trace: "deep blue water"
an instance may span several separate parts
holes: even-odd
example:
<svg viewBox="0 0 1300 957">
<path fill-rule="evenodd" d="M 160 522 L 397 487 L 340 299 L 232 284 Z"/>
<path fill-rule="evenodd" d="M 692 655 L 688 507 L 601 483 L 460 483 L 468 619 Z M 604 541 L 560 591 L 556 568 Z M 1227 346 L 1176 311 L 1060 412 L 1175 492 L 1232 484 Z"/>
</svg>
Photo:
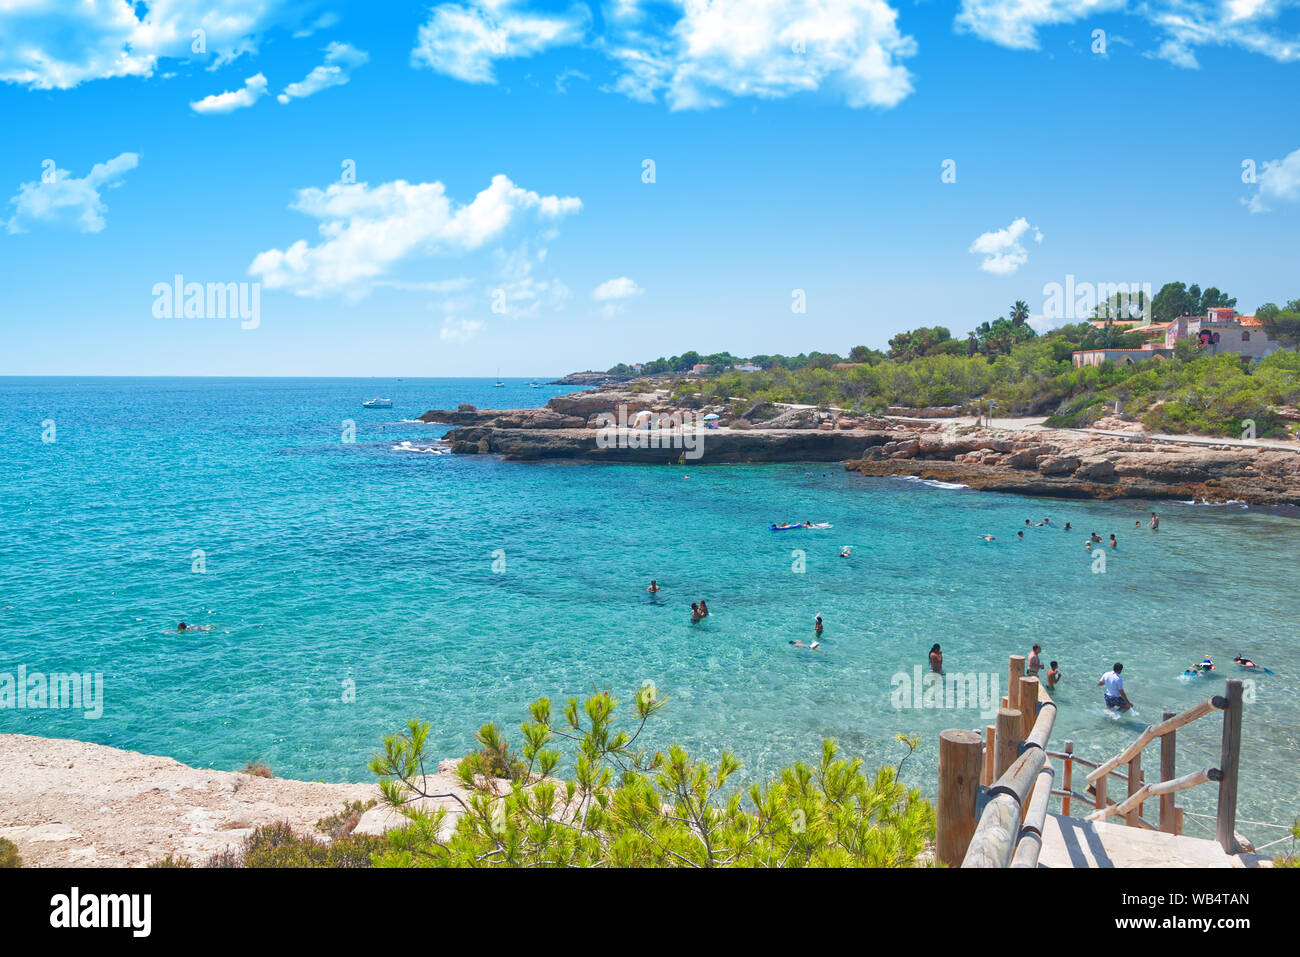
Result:
<svg viewBox="0 0 1300 957">
<path fill-rule="evenodd" d="M 261 758 L 281 777 L 365 781 L 367 758 L 410 716 L 429 720 L 439 756 L 464 754 L 478 725 L 492 719 L 513 730 L 536 695 L 563 698 L 606 686 L 625 699 L 647 679 L 671 700 L 650 738 L 659 747 L 677 739 L 707 758 L 727 744 L 754 775 L 813 754 L 827 735 L 872 766 L 900 758 L 899 731 L 923 738 L 904 776 L 931 793 L 940 729 L 985 725 L 977 710 L 895 709 L 890 679 L 922 663 L 932 642 L 942 643 L 948 672 L 989 672 L 1005 685 L 1006 657 L 1038 640 L 1067 673 L 1054 745 L 1072 738 L 1078 753 L 1105 759 L 1151 721 L 1220 690 L 1234 653 L 1247 653 L 1278 673 L 1257 677 L 1246 717 L 1242 818 L 1289 823 L 1300 809 L 1300 712 L 1297 707 L 1300 521 L 1263 510 L 1145 502 L 1081 503 L 1031 499 L 850 475 L 837 466 L 638 466 L 517 463 L 406 451 L 398 443 L 431 444 L 445 429 L 409 422 L 426 409 L 468 401 L 483 407 L 539 405 L 561 390 L 513 380 L 502 390 L 483 380 L 2 379 L 0 391 L 0 670 L 103 672 L 106 704 L 98 721 L 69 710 L 0 709 L 0 731 L 72 737 L 230 770 Z M 1216 763 L 1221 722 L 1212 716 L 1179 733 L 1180 771 Z M 1119 659 L 1140 716 L 1116 722 L 1105 715 L 1095 680 Z M 1082 533 L 1092 529 L 1121 542 L 1098 574 Z M 1220 663 L 1220 677 L 1188 684 L 1179 673 L 1207 652 Z M 789 640 L 811 640 L 815 613 L 826 616 L 824 653 L 792 649 Z M 832 521 L 831 531 L 768 532 L 770 521 Z M 1203 787 L 1185 800 L 1192 811 L 1212 812 L 1214 791 Z M 1153 507 L 1163 515 L 1159 534 L 1133 528 Z M 692 627 L 689 602 L 707 598 L 712 616 Z M 394 410 L 362 410 L 361 400 L 391 395 Z M 176 634 L 178 620 L 212 626 L 210 631 Z M 1048 515 L 1059 527 L 1015 531 Z M 356 422 L 356 442 L 343 442 L 346 419 Z M 664 587 L 655 601 L 644 590 L 651 577 Z M 1259 841 L 1277 835 L 1241 827 Z"/>
</svg>

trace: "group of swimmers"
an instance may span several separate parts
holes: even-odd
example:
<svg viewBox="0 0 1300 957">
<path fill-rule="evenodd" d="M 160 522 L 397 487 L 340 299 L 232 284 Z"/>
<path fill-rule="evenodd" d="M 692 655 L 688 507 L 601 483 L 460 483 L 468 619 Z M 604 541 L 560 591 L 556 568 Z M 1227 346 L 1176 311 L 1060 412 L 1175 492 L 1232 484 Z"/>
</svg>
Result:
<svg viewBox="0 0 1300 957">
<path fill-rule="evenodd" d="M 1106 544 L 1101 537 L 1095 531 L 1090 533 L 1085 543 L 1085 550 L 1092 551 L 1094 544 Z M 1030 519 L 1025 520 L 1025 527 L 1056 527 L 1048 516 L 1039 522 L 1034 522 Z M 1159 518 L 1153 511 L 1147 524 L 1154 532 L 1159 530 Z M 1109 547 L 1115 549 L 1119 546 L 1116 537 L 1112 532 L 1109 536 Z M 1071 522 L 1066 522 L 1062 527 L 1063 532 L 1074 531 Z M 988 534 L 981 536 L 982 540 L 989 542 L 998 540 L 993 536 Z M 1019 529 L 1016 536 L 1020 540 L 1024 540 L 1024 529 Z M 1143 527 L 1141 520 L 1136 520 L 1135 528 Z"/>
</svg>

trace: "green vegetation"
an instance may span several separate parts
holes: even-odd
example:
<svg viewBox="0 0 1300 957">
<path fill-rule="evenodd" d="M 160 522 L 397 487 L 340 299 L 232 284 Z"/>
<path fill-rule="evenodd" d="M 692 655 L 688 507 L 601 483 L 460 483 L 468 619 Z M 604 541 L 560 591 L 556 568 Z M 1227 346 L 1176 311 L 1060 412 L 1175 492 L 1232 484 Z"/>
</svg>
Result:
<svg viewBox="0 0 1300 957">
<path fill-rule="evenodd" d="M 933 810 L 918 792 L 899 783 L 899 768 L 883 767 L 868 780 L 858 762 L 841 759 L 833 742 L 825 741 L 818 761 L 785 768 L 772 782 L 743 791 L 727 787 L 741 764 L 725 750 L 714 765 L 692 759 L 680 746 L 653 753 L 635 746 L 648 722 L 665 704 L 649 685 L 637 693 L 632 731 L 615 728 L 616 701 L 607 691 L 568 701 L 558 721 L 546 697 L 531 704 L 516 759 L 494 725 L 485 725 L 477 737 L 483 749 L 461 762 L 457 772 L 470 797 L 440 795 L 460 802 L 462 811 L 452 826 L 445 809 L 427 811 L 418 799 L 437 796 L 422 791 L 429 725 L 411 720 L 405 733 L 385 738 L 385 753 L 371 760 L 387 802 L 411 819 L 409 826 L 387 832 L 387 846 L 374 858 L 377 866 L 828 867 L 918 865 L 935 828 Z M 573 750 L 572 780 L 556 779 L 563 755 L 557 744 Z M 491 773 L 507 770 L 504 780 Z"/>
<path fill-rule="evenodd" d="M 384 838 L 351 833 L 363 811 L 375 802 L 362 806 L 359 802 L 349 802 L 340 814 L 323 819 L 317 826 L 327 833 L 334 832 L 328 842 L 309 835 L 298 836 L 287 822 L 279 822 L 259 827 L 245 839 L 240 848 L 212 855 L 201 866 L 211 868 L 363 868 L 372 866 L 373 856 L 385 847 Z M 150 868 L 189 868 L 194 866 L 189 857 L 169 855 L 150 864 Z"/>
<path fill-rule="evenodd" d="M 20 868 L 22 865 L 22 861 L 15 844 L 7 839 L 0 838 L 0 869 L 13 868 Z"/>
<path fill-rule="evenodd" d="M 1136 349 L 1148 340 L 1146 332 L 1109 322 L 1098 327 L 1086 322 L 1062 326 L 1040 336 L 1028 325 L 1028 304 L 1017 300 L 1005 317 L 981 324 L 960 341 L 945 326 L 922 327 L 894 335 L 885 354 L 862 345 L 853 347 L 845 364 L 835 354 L 813 353 L 795 358 L 751 357 L 763 371 L 743 374 L 729 368 L 737 359 L 724 352 L 726 370 L 702 379 L 679 379 L 672 387 L 680 399 L 731 406 L 737 413 L 778 402 L 842 408 L 856 414 L 878 413 L 888 406 L 975 406 L 991 400 L 1002 416 L 1049 416 L 1049 426 L 1085 427 L 1119 406 L 1122 417 L 1140 421 L 1151 431 L 1240 437 L 1251 419 L 1258 437 L 1288 437 L 1292 428 L 1275 412 L 1278 406 L 1300 404 L 1300 361 L 1296 353 L 1279 351 L 1258 362 L 1227 353 L 1212 356 L 1189 341 L 1178 341 L 1172 359 L 1149 359 L 1129 365 L 1072 366 L 1072 352 L 1099 348 Z M 1172 318 L 1218 306 L 1233 307 L 1237 301 L 1213 287 L 1167 282 L 1149 304 L 1155 316 Z M 1256 311 L 1266 333 L 1284 346 L 1300 351 L 1300 300 L 1289 300 L 1283 308 L 1268 302 Z M 1119 296 L 1097 307 L 1102 319 L 1144 305 L 1140 294 L 1126 302 Z M 717 359 L 688 352 L 677 365 L 691 359 Z"/>
</svg>

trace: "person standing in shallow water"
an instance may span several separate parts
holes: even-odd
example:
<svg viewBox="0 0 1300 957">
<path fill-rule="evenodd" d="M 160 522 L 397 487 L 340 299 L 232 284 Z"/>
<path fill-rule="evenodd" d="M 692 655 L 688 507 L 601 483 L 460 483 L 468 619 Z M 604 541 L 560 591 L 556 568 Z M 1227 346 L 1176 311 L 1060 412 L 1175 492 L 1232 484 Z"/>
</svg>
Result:
<svg viewBox="0 0 1300 957">
<path fill-rule="evenodd" d="M 932 671 L 938 673 L 942 673 L 943 657 L 940 646 L 937 642 L 932 647 L 929 653 L 929 663 Z"/>
</svg>

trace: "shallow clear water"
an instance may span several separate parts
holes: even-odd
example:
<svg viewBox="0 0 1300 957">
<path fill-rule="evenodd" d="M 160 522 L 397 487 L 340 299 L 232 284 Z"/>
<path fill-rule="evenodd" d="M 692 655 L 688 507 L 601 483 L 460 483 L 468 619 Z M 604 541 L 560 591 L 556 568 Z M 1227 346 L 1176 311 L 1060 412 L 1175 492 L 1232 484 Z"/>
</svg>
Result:
<svg viewBox="0 0 1300 957">
<path fill-rule="evenodd" d="M 0 731 L 77 738 L 230 770 L 262 758 L 282 777 L 366 781 L 368 756 L 410 716 L 428 719 L 439 756 L 464 754 L 481 722 L 516 727 L 532 697 L 563 698 L 606 686 L 625 699 L 647 679 L 671 699 L 651 742 L 679 740 L 707 758 L 726 743 L 755 775 L 812 755 L 825 735 L 872 766 L 901 758 L 900 731 L 922 736 L 904 777 L 932 793 L 939 730 L 986 724 L 978 710 L 895 709 L 891 678 L 923 664 L 931 643 L 942 643 L 948 673 L 990 673 L 1005 691 L 1007 657 L 1038 640 L 1065 671 L 1054 747 L 1071 738 L 1079 754 L 1105 759 L 1167 709 L 1180 710 L 1221 689 L 1235 653 L 1248 654 L 1277 673 L 1257 676 L 1246 718 L 1240 817 L 1288 824 L 1300 809 L 1297 598 L 1300 521 L 1262 510 L 1143 502 L 1085 503 L 1038 500 L 849 475 L 837 466 L 638 466 L 514 463 L 395 450 L 400 441 L 429 444 L 445 430 L 401 421 L 432 407 L 538 405 L 561 389 L 470 380 L 0 379 L 0 609 L 0 672 L 104 672 L 105 709 L 98 721 L 69 710 L 0 710 Z M 1179 771 L 1216 763 L 1221 720 L 1210 716 L 1179 732 Z M 1140 716 L 1115 721 L 1105 714 L 1095 679 L 1118 659 Z M 1082 546 L 1086 530 L 1119 536 L 1102 574 Z M 1220 676 L 1188 684 L 1178 675 L 1207 652 L 1220 663 Z M 788 641 L 811 640 L 815 613 L 825 615 L 824 654 L 794 649 Z M 768 532 L 770 521 L 833 521 L 831 531 Z M 1185 799 L 1190 811 L 1213 813 L 1214 790 L 1203 786 Z M 704 597 L 713 614 L 692 627 L 688 605 Z M 394 410 L 362 410 L 361 400 L 391 395 Z M 1078 529 L 1018 529 L 1045 516 Z M 1133 529 L 1155 507 L 1162 530 Z M 356 421 L 356 443 L 341 442 L 345 418 Z M 56 442 L 42 443 L 43 420 L 55 421 Z M 179 619 L 213 630 L 175 634 Z M 192 572 L 194 550 L 205 552 L 206 574 Z M 664 587 L 655 601 L 644 590 L 652 576 Z M 1242 826 L 1258 842 L 1280 834 Z M 355 682 L 356 702 L 343 702 L 346 680 Z"/>
</svg>

